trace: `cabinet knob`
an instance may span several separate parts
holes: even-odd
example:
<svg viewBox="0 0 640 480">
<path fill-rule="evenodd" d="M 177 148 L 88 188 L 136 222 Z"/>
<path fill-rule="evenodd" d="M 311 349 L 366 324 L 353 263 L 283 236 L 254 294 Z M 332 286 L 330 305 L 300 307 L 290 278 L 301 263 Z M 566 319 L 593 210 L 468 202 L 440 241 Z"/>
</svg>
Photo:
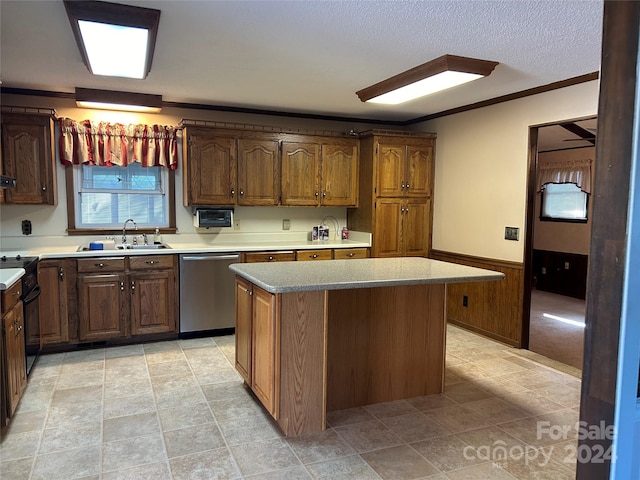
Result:
<svg viewBox="0 0 640 480">
<path fill-rule="evenodd" d="M 133 281 L 131 281 L 131 288 L 132 292 L 135 292 L 135 282 Z"/>
<path fill-rule="evenodd" d="M 311 257 L 311 258 L 315 258 L 314 259 L 318 257 L 318 255 L 317 254 L 313 254 Z"/>
<path fill-rule="evenodd" d="M 401 184 L 401 189 L 404 189 L 405 188 L 405 184 L 403 181 Z"/>
<path fill-rule="evenodd" d="M 269 256 L 268 255 L 267 260 L 271 261 L 275 258 L 273 256 Z"/>
<path fill-rule="evenodd" d="M 231 198 L 232 197 L 235 195 L 235 191 L 232 187 L 230 194 Z"/>
<path fill-rule="evenodd" d="M 145 261 L 146 264 L 152 265 L 156 263 L 154 260 L 148 260 L 150 261 Z"/>
<path fill-rule="evenodd" d="M 46 191 L 46 186 L 43 186 L 42 189 L 42 191 Z"/>
<path fill-rule="evenodd" d="M 59 277 L 60 281 L 63 281 L 64 279 L 64 271 L 63 267 L 59 267 Z"/>
<path fill-rule="evenodd" d="M 124 291 L 124 282 L 121 281 L 120 284 L 120 290 L 123 291 Z"/>
<path fill-rule="evenodd" d="M 101 268 L 105 266 L 105 264 L 103 263 L 96 263 L 95 266 Z"/>
<path fill-rule="evenodd" d="M 22 293 L 18 290 L 12 293 L 15 296 L 19 297 L 21 294 Z"/>
<path fill-rule="evenodd" d="M 410 186 L 407 182 L 406 184 L 406 189 L 409 189 L 410 187 Z"/>
<path fill-rule="evenodd" d="M 352 257 L 356 254 L 352 252 L 346 255 L 349 257 Z"/>
<path fill-rule="evenodd" d="M 319 196 L 319 192 L 317 191 L 315 191 L 315 197 L 317 198 Z"/>
<path fill-rule="evenodd" d="M 323 197 L 326 197 L 326 191 L 323 191 L 322 194 Z"/>
<path fill-rule="evenodd" d="M 239 193 L 242 197 L 244 194 L 244 192 L 242 188 Z"/>
</svg>

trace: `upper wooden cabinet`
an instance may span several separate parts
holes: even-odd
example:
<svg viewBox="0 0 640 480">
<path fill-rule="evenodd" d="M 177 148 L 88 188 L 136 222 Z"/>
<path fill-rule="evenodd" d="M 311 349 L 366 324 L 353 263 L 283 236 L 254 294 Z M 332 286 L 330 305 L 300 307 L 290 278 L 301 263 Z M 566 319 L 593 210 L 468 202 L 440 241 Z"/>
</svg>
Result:
<svg viewBox="0 0 640 480">
<path fill-rule="evenodd" d="M 16 178 L 17 184 L 15 188 L 0 189 L 0 202 L 8 204 L 44 204 L 55 205 L 57 201 L 55 169 L 54 120 L 51 114 L 2 113 L 2 160 L 0 164 L 0 172 L 5 175 Z"/>
<path fill-rule="evenodd" d="M 431 189 L 433 162 L 433 141 L 428 141 L 423 145 L 410 145 L 398 144 L 398 139 L 382 139 L 375 144 L 376 152 L 376 165 L 377 175 L 376 192 L 378 197 L 430 197 Z"/>
<path fill-rule="evenodd" d="M 184 205 L 233 205 L 235 201 L 236 175 L 236 156 L 237 148 L 236 139 L 230 136 L 222 136 L 218 133 L 212 134 L 205 130 L 187 131 L 183 144 L 184 154 Z"/>
<path fill-rule="evenodd" d="M 278 205 L 280 198 L 280 171 L 279 144 L 277 140 L 244 139 L 238 139 L 237 186 L 237 205 L 271 206 Z"/>
<path fill-rule="evenodd" d="M 360 141 L 359 194 L 358 209 L 349 209 L 347 221 L 350 229 L 372 232 L 372 256 L 377 257 L 402 256 L 429 256 L 431 243 L 432 205 L 431 199 L 433 186 L 435 135 L 421 132 L 400 132 L 375 130 L 363 133 Z"/>
<path fill-rule="evenodd" d="M 282 147 L 282 204 L 292 206 L 318 206 L 320 201 L 320 144 L 314 143 L 288 142 L 284 141 Z"/>
<path fill-rule="evenodd" d="M 358 201 L 358 170 L 359 156 L 358 139 L 333 136 L 266 131 L 246 126 L 242 129 L 230 129 L 190 125 L 187 121 L 183 121 L 185 174 L 184 179 L 184 204 L 195 206 L 217 205 L 268 206 L 280 205 L 293 206 L 356 206 Z"/>
<path fill-rule="evenodd" d="M 283 142 L 282 155 L 282 204 L 292 206 L 356 206 L 358 198 L 358 145 L 357 140 L 324 139 L 319 138 L 316 143 Z"/>
</svg>

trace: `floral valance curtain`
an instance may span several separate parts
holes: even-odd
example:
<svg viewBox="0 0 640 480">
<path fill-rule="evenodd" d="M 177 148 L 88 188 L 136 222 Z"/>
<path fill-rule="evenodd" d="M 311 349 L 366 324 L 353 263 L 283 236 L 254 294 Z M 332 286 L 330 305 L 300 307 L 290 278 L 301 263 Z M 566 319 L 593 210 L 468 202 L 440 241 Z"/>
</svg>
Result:
<svg viewBox="0 0 640 480">
<path fill-rule="evenodd" d="M 591 193 L 591 171 L 592 159 L 586 159 L 584 160 L 575 160 L 542 164 L 538 166 L 538 192 L 542 191 L 545 185 L 549 183 L 573 183 L 579 187 L 582 191 L 588 194 Z"/>
<path fill-rule="evenodd" d="M 175 170 L 178 166 L 177 128 L 172 126 L 110 123 L 104 122 L 93 122 L 89 120 L 77 121 L 66 118 L 59 119 L 60 133 L 59 146 L 61 163 L 65 165 L 80 164 L 108 166 L 126 166 L 135 162 L 140 163 L 143 167 L 162 166 Z"/>
</svg>

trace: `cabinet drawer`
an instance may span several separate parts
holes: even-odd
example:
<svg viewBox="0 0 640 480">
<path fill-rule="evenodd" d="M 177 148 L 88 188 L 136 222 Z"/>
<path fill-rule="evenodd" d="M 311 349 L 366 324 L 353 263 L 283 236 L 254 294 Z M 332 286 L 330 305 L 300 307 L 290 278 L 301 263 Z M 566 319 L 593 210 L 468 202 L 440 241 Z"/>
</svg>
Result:
<svg viewBox="0 0 640 480">
<path fill-rule="evenodd" d="M 365 258 L 369 258 L 369 253 L 367 248 L 353 248 L 349 249 L 334 249 L 334 259 L 348 259 Z"/>
<path fill-rule="evenodd" d="M 95 258 L 78 259 L 78 273 L 113 271 L 121 272 L 125 270 L 125 257 L 99 257 Z"/>
<path fill-rule="evenodd" d="M 146 270 L 164 268 L 173 268 L 174 264 L 173 255 L 146 255 L 142 256 L 133 256 L 129 257 L 130 270 Z"/>
<path fill-rule="evenodd" d="M 283 251 L 279 252 L 260 252 L 244 253 L 244 260 L 246 263 L 263 262 L 290 261 L 296 261 L 295 253 L 292 251 Z"/>
<path fill-rule="evenodd" d="M 333 259 L 332 250 L 330 249 L 321 249 L 319 250 L 301 250 L 296 252 L 296 260 L 299 261 L 328 260 Z"/>
<path fill-rule="evenodd" d="M 14 305 L 18 302 L 22 293 L 21 281 L 18 281 L 8 289 L 2 292 L 2 312 L 3 314 L 11 310 Z"/>
</svg>

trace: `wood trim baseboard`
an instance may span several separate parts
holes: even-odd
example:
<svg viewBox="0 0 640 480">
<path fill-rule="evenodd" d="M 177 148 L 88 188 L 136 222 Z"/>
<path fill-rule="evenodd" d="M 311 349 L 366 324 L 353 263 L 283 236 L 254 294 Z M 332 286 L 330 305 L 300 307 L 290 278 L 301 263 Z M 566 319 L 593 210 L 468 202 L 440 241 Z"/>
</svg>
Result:
<svg viewBox="0 0 640 480">
<path fill-rule="evenodd" d="M 497 259 L 493 259 L 488 257 L 481 257 L 459 253 L 432 249 L 430 256 L 437 260 L 448 261 L 467 262 L 482 263 L 488 266 L 498 266 L 504 268 L 523 269 L 525 265 L 521 262 L 516 262 Z"/>
</svg>

